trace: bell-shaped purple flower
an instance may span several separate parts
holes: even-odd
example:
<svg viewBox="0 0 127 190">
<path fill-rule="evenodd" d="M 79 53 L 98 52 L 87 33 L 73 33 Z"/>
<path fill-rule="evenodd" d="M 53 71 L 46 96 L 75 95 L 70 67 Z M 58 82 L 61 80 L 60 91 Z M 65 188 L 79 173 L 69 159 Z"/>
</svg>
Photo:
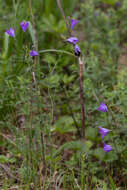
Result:
<svg viewBox="0 0 127 190">
<path fill-rule="evenodd" d="M 66 41 L 75 45 L 79 40 L 75 37 L 71 37 L 66 40 Z"/>
<path fill-rule="evenodd" d="M 104 150 L 105 152 L 109 152 L 112 151 L 112 146 L 108 145 L 109 144 L 104 144 Z"/>
<path fill-rule="evenodd" d="M 71 31 L 78 22 L 79 24 L 79 21 L 75 19 L 71 19 Z"/>
<path fill-rule="evenodd" d="M 22 21 L 20 24 L 21 27 L 24 33 L 26 31 L 29 25 L 29 22 L 25 21 Z"/>
<path fill-rule="evenodd" d="M 38 56 L 38 52 L 37 52 L 33 50 L 30 51 L 30 56 L 34 57 L 32 56 Z"/>
<path fill-rule="evenodd" d="M 119 7 L 121 6 L 121 3 L 120 2 L 116 2 L 116 6 Z"/>
<path fill-rule="evenodd" d="M 94 12 L 94 16 L 95 18 L 99 16 L 99 13 L 98 12 Z"/>
<path fill-rule="evenodd" d="M 80 56 L 81 52 L 80 47 L 76 44 L 74 48 L 75 54 L 76 56 Z"/>
<path fill-rule="evenodd" d="M 7 30 L 6 29 L 5 33 L 12 37 L 15 37 L 15 30 L 11 28 Z"/>
<path fill-rule="evenodd" d="M 100 135 L 101 133 L 101 139 L 105 138 L 103 137 L 106 136 L 110 131 L 111 130 L 104 128 L 103 129 L 100 125 L 99 130 Z"/>
<path fill-rule="evenodd" d="M 104 103 L 103 101 L 97 109 L 99 111 L 104 112 L 108 112 L 108 108 L 107 107 Z"/>
</svg>

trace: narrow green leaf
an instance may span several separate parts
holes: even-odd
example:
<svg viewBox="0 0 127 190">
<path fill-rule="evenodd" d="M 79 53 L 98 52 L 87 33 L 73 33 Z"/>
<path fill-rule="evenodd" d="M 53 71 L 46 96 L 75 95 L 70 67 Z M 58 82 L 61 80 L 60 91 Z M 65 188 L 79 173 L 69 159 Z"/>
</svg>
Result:
<svg viewBox="0 0 127 190">
<path fill-rule="evenodd" d="M 32 41 L 35 47 L 36 44 L 36 41 L 33 27 L 30 21 L 29 23 L 29 27 L 28 28 Z"/>
</svg>

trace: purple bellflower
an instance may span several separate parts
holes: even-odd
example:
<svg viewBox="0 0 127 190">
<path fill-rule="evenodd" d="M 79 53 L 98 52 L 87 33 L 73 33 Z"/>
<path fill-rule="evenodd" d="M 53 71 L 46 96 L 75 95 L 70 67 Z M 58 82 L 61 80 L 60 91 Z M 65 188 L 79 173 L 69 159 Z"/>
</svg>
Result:
<svg viewBox="0 0 127 190">
<path fill-rule="evenodd" d="M 66 40 L 66 41 L 73 44 L 74 46 L 79 40 L 75 37 L 71 37 Z"/>
<path fill-rule="evenodd" d="M 111 130 L 104 128 L 103 129 L 100 125 L 99 130 L 100 135 L 101 133 L 101 139 L 105 138 L 103 137 L 106 136 L 110 131 Z"/>
<path fill-rule="evenodd" d="M 7 30 L 6 29 L 5 33 L 12 37 L 15 37 L 15 30 L 11 28 Z"/>
<path fill-rule="evenodd" d="M 108 110 L 108 108 L 107 107 L 104 103 L 103 101 L 97 109 L 99 111 L 103 112 L 107 112 Z"/>
<path fill-rule="evenodd" d="M 75 19 L 71 19 L 71 31 L 78 22 L 79 24 L 79 21 Z"/>
<path fill-rule="evenodd" d="M 121 6 L 121 3 L 120 2 L 116 2 L 116 6 L 119 7 Z"/>
<path fill-rule="evenodd" d="M 75 52 L 75 54 L 76 56 L 80 56 L 81 52 L 80 47 L 76 44 L 74 48 Z"/>
<path fill-rule="evenodd" d="M 104 144 L 104 150 L 105 152 L 109 152 L 112 151 L 112 146 L 108 145 L 109 144 Z"/>
<path fill-rule="evenodd" d="M 30 51 L 30 56 L 34 57 L 32 56 L 38 56 L 38 52 L 37 52 L 33 50 Z"/>
<path fill-rule="evenodd" d="M 20 24 L 21 27 L 24 33 L 26 31 L 29 25 L 29 22 L 25 21 L 22 21 Z"/>
<path fill-rule="evenodd" d="M 98 12 L 94 12 L 94 16 L 95 18 L 99 16 L 99 13 Z"/>
</svg>

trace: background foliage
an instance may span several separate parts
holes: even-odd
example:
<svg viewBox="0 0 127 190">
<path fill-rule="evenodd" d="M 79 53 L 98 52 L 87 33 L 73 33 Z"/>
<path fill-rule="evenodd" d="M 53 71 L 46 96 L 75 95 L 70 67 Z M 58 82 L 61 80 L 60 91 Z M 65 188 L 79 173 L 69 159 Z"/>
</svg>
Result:
<svg viewBox="0 0 127 190">
<path fill-rule="evenodd" d="M 127 4 L 126 0 L 121 0 L 119 6 L 117 0 L 93 0 L 79 1 L 77 0 L 61 1 L 69 22 L 69 17 L 77 18 L 80 22 L 75 28 L 73 35 L 79 38 L 82 55 L 85 64 L 83 85 L 84 89 L 84 94 L 86 141 L 85 145 L 78 137 L 73 116 L 77 122 L 80 129 L 81 125 L 80 115 L 79 82 L 79 67 L 76 59 L 73 55 L 73 47 L 65 43 L 65 40 L 68 36 L 65 24 L 60 12 L 55 1 L 50 0 L 42 1 L 33 1 L 32 5 L 36 28 L 38 43 L 38 48 L 39 56 L 35 74 L 36 78 L 36 83 L 33 87 L 32 80 L 33 60 L 29 57 L 29 52 L 35 45 L 36 40 L 30 12 L 29 1 L 0 0 L 0 32 L 1 36 L 0 41 L 0 133 L 0 171 L 4 173 L 6 177 L 0 176 L 2 188 L 7 189 L 18 184 L 18 189 L 23 187 L 28 190 L 33 182 L 35 189 L 100 189 L 127 189 L 127 148 L 126 144 L 127 140 L 127 84 L 126 80 L 127 74 L 126 70 L 127 28 Z M 106 154 L 103 151 L 103 145 L 98 130 L 98 126 L 106 127 L 111 130 L 110 134 L 102 140 L 111 144 L 114 150 Z M 97 108 L 103 100 L 110 110 L 107 114 L 98 112 Z M 16 37 L 13 39 L 3 32 L 10 27 L 16 28 Z M 19 26 L 22 20 L 29 20 L 29 28 L 24 34 Z"/>
</svg>

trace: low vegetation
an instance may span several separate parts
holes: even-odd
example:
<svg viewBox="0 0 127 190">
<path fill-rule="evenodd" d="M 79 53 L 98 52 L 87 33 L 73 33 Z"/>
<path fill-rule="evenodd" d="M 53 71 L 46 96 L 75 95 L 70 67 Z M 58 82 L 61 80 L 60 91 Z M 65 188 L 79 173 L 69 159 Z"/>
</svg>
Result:
<svg viewBox="0 0 127 190">
<path fill-rule="evenodd" d="M 119 1 L 115 0 L 69 0 L 67 1 L 53 0 L 34 1 L 30 0 L 0 0 L 0 31 L 1 35 L 0 42 L 0 189 L 7 190 L 71 190 L 127 190 L 127 79 L 127 52 L 127 1 L 123 0 Z"/>
</svg>

